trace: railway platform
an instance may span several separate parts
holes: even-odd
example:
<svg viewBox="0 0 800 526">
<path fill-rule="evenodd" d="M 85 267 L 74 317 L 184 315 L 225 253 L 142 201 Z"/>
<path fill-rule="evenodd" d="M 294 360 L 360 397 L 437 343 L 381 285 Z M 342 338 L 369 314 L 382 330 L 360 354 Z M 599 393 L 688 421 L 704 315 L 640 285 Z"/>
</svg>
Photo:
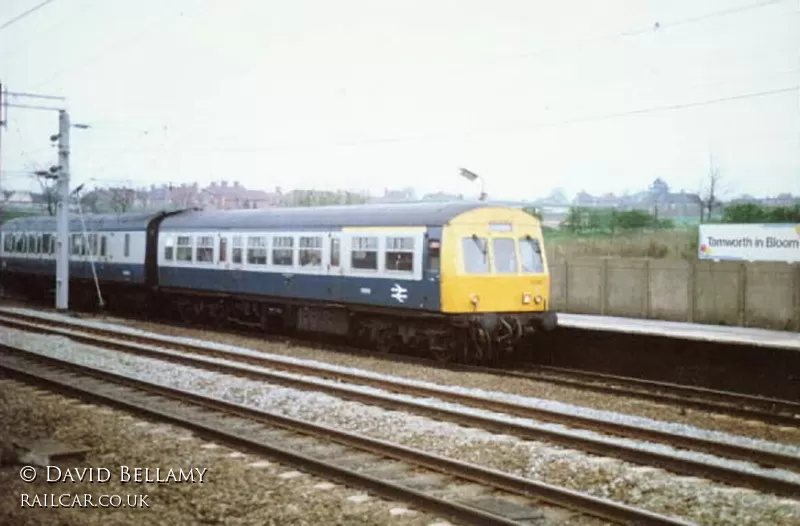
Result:
<svg viewBox="0 0 800 526">
<path fill-rule="evenodd" d="M 741 344 L 750 346 L 794 350 L 800 352 L 800 333 L 733 326 L 723 326 L 644 319 L 558 313 L 559 326 L 564 328 L 622 333 L 634 335 L 669 338 L 721 344 Z"/>
</svg>

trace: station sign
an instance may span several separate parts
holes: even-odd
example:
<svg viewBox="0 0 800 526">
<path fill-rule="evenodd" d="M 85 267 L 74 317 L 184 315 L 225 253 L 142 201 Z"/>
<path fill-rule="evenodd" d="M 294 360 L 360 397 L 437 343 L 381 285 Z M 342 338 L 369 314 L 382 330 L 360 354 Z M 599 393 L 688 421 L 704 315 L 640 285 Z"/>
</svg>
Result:
<svg viewBox="0 0 800 526">
<path fill-rule="evenodd" d="M 781 224 L 701 224 L 699 228 L 699 235 L 698 258 L 704 260 L 768 261 L 779 262 L 800 262 L 800 224 Z"/>
</svg>

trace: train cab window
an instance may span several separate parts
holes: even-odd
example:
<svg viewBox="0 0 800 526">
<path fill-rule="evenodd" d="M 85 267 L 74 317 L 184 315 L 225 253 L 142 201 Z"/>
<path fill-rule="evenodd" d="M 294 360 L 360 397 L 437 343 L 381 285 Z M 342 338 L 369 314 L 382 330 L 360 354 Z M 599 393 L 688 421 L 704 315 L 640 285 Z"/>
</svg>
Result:
<svg viewBox="0 0 800 526">
<path fill-rule="evenodd" d="M 165 239 L 164 250 L 164 259 L 167 261 L 172 261 L 175 256 L 174 239 L 170 236 Z"/>
<path fill-rule="evenodd" d="M 226 237 L 219 237 L 219 263 L 223 263 L 227 262 L 227 245 L 228 245 Z"/>
<path fill-rule="evenodd" d="M 529 236 L 519 240 L 520 253 L 522 269 L 522 273 L 544 273 L 544 267 L 540 243 L 538 239 L 534 239 Z"/>
<path fill-rule="evenodd" d="M 248 237 L 247 244 L 247 264 L 267 265 L 267 238 L 262 236 L 260 237 Z"/>
<path fill-rule="evenodd" d="M 299 237 L 299 264 L 303 267 L 320 267 L 322 263 L 322 237 Z"/>
<path fill-rule="evenodd" d="M 462 239 L 462 251 L 464 271 L 469 274 L 489 273 L 489 261 L 487 239 L 474 235 Z"/>
<path fill-rule="evenodd" d="M 441 242 L 438 240 L 430 240 L 428 244 L 428 263 L 427 267 L 429 272 L 440 272 L 440 250 Z"/>
<path fill-rule="evenodd" d="M 176 261 L 188 262 L 192 262 L 192 241 L 190 236 L 178 236 L 176 246 L 176 254 L 175 252 Z"/>
<path fill-rule="evenodd" d="M 100 257 L 106 257 L 107 255 L 107 236 L 104 235 L 100 237 Z"/>
<path fill-rule="evenodd" d="M 243 240 L 242 236 L 233 236 L 232 241 L 232 253 L 231 260 L 233 264 L 242 264 L 243 260 Z"/>
<path fill-rule="evenodd" d="M 200 263 L 213 263 L 214 257 L 214 240 L 213 236 L 198 236 L 196 239 L 196 251 L 195 262 Z"/>
<path fill-rule="evenodd" d="M 516 250 L 516 244 L 513 238 L 493 238 L 492 243 L 494 269 L 495 273 L 517 273 L 518 269 Z"/>
<path fill-rule="evenodd" d="M 294 237 L 286 237 L 274 237 L 273 240 L 272 261 L 273 265 L 280 266 L 294 266 Z"/>
<path fill-rule="evenodd" d="M 385 270 L 399 272 L 413 272 L 414 252 L 414 238 L 410 237 L 388 237 L 386 241 Z"/>
<path fill-rule="evenodd" d="M 378 266 L 377 256 L 378 242 L 378 237 L 354 237 L 352 240 L 351 265 L 352 269 L 367 270 L 377 270 Z"/>
<path fill-rule="evenodd" d="M 330 267 L 340 267 L 340 238 L 331 238 L 330 253 Z"/>
</svg>

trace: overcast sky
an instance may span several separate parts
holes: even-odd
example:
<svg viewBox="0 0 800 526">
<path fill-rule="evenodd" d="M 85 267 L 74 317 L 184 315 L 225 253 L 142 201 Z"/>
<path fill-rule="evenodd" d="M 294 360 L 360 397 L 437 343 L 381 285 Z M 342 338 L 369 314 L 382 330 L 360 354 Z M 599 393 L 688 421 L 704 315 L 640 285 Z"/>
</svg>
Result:
<svg viewBox="0 0 800 526">
<path fill-rule="evenodd" d="M 385 187 L 414 186 L 420 193 L 441 191 L 476 196 L 481 187 L 458 177 L 459 166 L 483 175 L 490 197 L 505 199 L 535 198 L 555 187 L 592 193 L 638 191 L 660 176 L 676 190 L 698 191 L 708 170 L 710 153 L 724 175 L 729 195 L 800 192 L 800 1 L 740 0 L 558 0 L 338 0 L 247 1 L 237 0 L 57 0 L 0 31 L 0 79 L 10 91 L 65 95 L 73 121 L 92 125 L 90 130 L 72 130 L 72 170 L 74 182 L 104 185 L 236 181 L 253 188 L 365 189 L 380 195 Z M 57 131 L 57 114 L 9 108 L 8 126 L 2 133 L 2 188 L 35 188 L 24 172 L 30 165 L 49 166 L 57 157 L 47 137 Z M 0 24 L 39 4 L 43 0 L 1 0 Z"/>
</svg>

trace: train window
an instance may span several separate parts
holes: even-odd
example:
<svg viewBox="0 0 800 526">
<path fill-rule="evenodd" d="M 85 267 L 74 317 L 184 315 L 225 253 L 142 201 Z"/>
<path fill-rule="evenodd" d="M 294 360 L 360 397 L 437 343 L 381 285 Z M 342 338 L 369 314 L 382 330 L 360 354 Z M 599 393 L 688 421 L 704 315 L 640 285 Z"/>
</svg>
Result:
<svg viewBox="0 0 800 526">
<path fill-rule="evenodd" d="M 299 262 L 300 266 L 309 267 L 320 267 L 322 263 L 322 237 L 299 237 Z"/>
<path fill-rule="evenodd" d="M 330 267 L 340 267 L 340 238 L 331 238 L 330 257 Z"/>
<path fill-rule="evenodd" d="M 267 238 L 262 236 L 263 237 L 248 237 L 247 244 L 247 263 L 250 264 L 267 265 Z"/>
<path fill-rule="evenodd" d="M 292 266 L 294 263 L 294 237 L 273 237 L 273 248 L 272 253 L 273 265 L 282 266 Z"/>
<path fill-rule="evenodd" d="M 10 253 L 14 251 L 14 239 L 13 234 L 5 233 L 3 239 L 3 248 L 5 253 Z"/>
<path fill-rule="evenodd" d="M 377 261 L 378 237 L 354 237 L 352 240 L 351 265 L 352 269 L 369 270 L 377 270 L 378 266 Z"/>
<path fill-rule="evenodd" d="M 17 234 L 15 237 L 16 243 L 16 247 L 15 252 L 20 253 L 24 253 L 25 251 L 25 236 L 21 234 Z"/>
<path fill-rule="evenodd" d="M 90 234 L 88 237 L 88 248 L 87 253 L 96 257 L 98 250 L 97 234 Z"/>
<path fill-rule="evenodd" d="M 231 259 L 233 264 L 241 264 L 243 260 L 242 256 L 243 246 L 243 240 L 242 236 L 233 236 L 232 241 L 232 255 Z"/>
<path fill-rule="evenodd" d="M 56 239 L 56 234 L 51 234 L 50 242 L 50 246 L 49 250 L 50 254 L 54 254 L 55 253 Z"/>
<path fill-rule="evenodd" d="M 71 251 L 72 255 L 80 255 L 82 246 L 82 239 L 80 234 L 72 234 L 72 249 Z"/>
<path fill-rule="evenodd" d="M 38 234 L 36 238 L 36 253 L 39 254 L 43 253 L 43 251 L 42 234 Z"/>
<path fill-rule="evenodd" d="M 175 255 L 176 261 L 191 262 L 192 260 L 192 241 L 190 236 L 177 236 L 176 251 Z"/>
<path fill-rule="evenodd" d="M 534 239 L 528 236 L 519 240 L 521 262 L 522 268 L 522 272 L 527 273 L 544 273 L 544 267 L 540 243 L 538 239 Z"/>
<path fill-rule="evenodd" d="M 227 237 L 219 237 L 219 262 L 224 264 L 227 260 Z"/>
<path fill-rule="evenodd" d="M 428 248 L 428 270 L 432 272 L 440 272 L 440 240 L 430 240 Z"/>
<path fill-rule="evenodd" d="M 172 261 L 174 257 L 174 239 L 170 236 L 165 239 L 164 254 L 164 259 L 167 261 Z"/>
<path fill-rule="evenodd" d="M 106 257 L 107 253 L 107 236 L 103 235 L 100 239 L 100 256 L 102 257 Z"/>
<path fill-rule="evenodd" d="M 513 238 L 493 238 L 493 260 L 495 273 L 517 273 L 518 269 L 516 250 L 516 244 Z"/>
<path fill-rule="evenodd" d="M 462 253 L 465 273 L 473 274 L 488 273 L 489 269 L 489 259 L 487 247 L 487 242 L 486 238 L 481 238 L 474 236 L 462 238 Z"/>
<path fill-rule="evenodd" d="M 411 237 L 388 237 L 386 241 L 385 271 L 413 272 L 414 248 L 414 239 Z"/>
<path fill-rule="evenodd" d="M 126 233 L 124 237 L 124 258 L 128 258 L 130 254 L 130 234 Z"/>
<path fill-rule="evenodd" d="M 50 253 L 51 239 L 51 234 L 43 234 L 42 237 L 41 253 L 46 254 Z"/>
<path fill-rule="evenodd" d="M 28 235 L 27 248 L 27 252 L 30 253 L 35 253 L 36 251 L 36 239 L 35 235 L 31 234 Z"/>
<path fill-rule="evenodd" d="M 195 262 L 202 263 L 213 263 L 214 257 L 214 240 L 213 236 L 198 236 L 196 239 L 196 253 Z"/>
</svg>

